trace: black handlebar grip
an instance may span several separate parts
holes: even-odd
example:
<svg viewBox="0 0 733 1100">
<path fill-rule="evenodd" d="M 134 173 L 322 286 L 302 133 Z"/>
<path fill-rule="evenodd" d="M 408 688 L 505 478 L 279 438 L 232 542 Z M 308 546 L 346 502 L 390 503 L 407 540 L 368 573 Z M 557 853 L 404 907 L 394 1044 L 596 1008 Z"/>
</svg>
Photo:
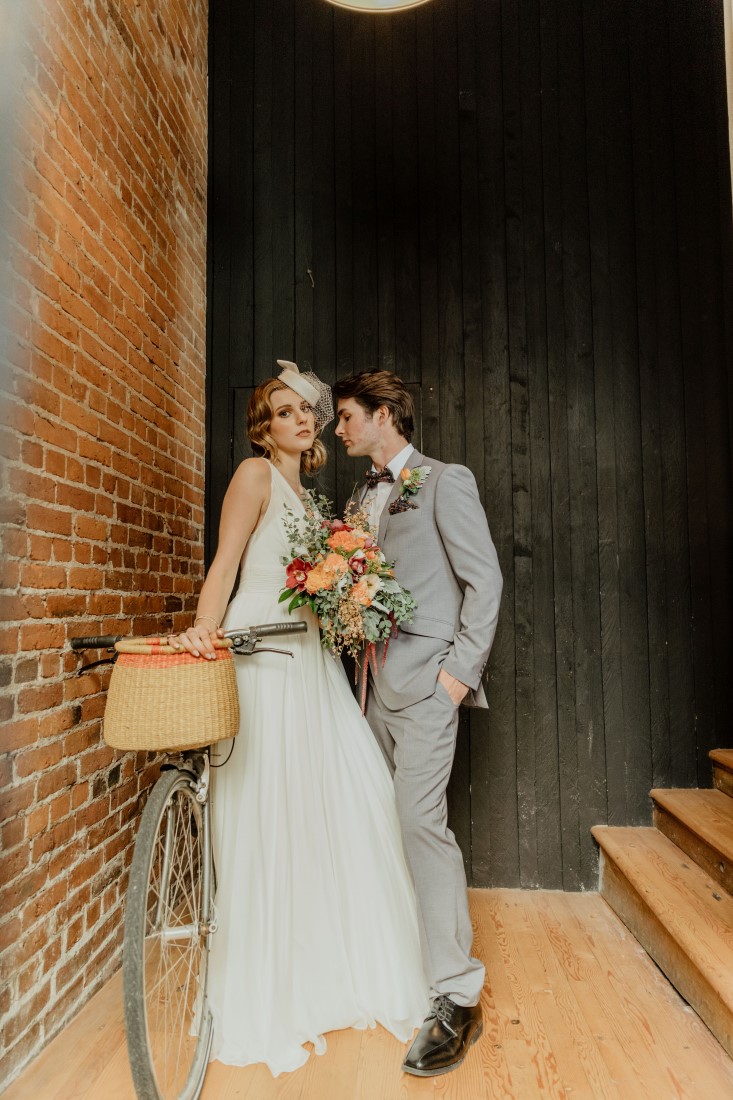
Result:
<svg viewBox="0 0 733 1100">
<path fill-rule="evenodd" d="M 234 630 L 228 630 L 224 633 L 228 638 L 237 635 L 255 635 L 258 637 L 268 637 L 289 634 L 307 632 L 307 622 L 299 620 L 257 625 L 246 628 Z"/>
<path fill-rule="evenodd" d="M 252 628 L 252 632 L 264 637 L 267 636 L 305 632 L 308 630 L 306 621 L 294 620 L 295 621 L 256 625 Z"/>
<path fill-rule="evenodd" d="M 111 648 L 119 640 L 124 636 L 118 635 L 104 635 L 100 636 L 74 637 L 70 640 L 71 648 L 76 651 L 90 649 L 98 649 Z"/>
</svg>

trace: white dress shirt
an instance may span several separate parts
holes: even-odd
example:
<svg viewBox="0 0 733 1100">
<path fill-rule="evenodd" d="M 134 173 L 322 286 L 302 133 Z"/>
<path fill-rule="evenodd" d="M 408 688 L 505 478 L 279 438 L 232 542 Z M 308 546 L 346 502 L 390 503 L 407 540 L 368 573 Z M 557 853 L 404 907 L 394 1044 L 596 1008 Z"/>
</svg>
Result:
<svg viewBox="0 0 733 1100">
<path fill-rule="evenodd" d="M 376 532 L 378 528 L 380 517 L 393 488 L 393 483 L 386 481 L 381 481 L 372 489 L 367 488 L 362 503 L 367 512 L 370 524 Z M 409 442 L 386 466 L 393 475 L 395 482 L 399 481 L 399 473 L 406 465 L 415 448 Z M 372 465 L 371 470 L 375 472 L 376 468 Z"/>
</svg>

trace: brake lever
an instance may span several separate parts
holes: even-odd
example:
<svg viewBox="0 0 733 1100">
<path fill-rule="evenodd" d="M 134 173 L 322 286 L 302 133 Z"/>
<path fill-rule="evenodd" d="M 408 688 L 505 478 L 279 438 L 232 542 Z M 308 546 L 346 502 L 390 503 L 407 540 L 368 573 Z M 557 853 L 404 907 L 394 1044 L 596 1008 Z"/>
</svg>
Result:
<svg viewBox="0 0 733 1100">
<path fill-rule="evenodd" d="M 232 653 L 239 655 L 250 655 L 256 652 L 259 653 L 263 652 L 276 653 L 293 657 L 294 655 L 292 651 L 276 648 L 258 646 L 258 639 L 249 639 L 249 638 L 238 644 L 235 640 L 232 646 Z"/>
</svg>

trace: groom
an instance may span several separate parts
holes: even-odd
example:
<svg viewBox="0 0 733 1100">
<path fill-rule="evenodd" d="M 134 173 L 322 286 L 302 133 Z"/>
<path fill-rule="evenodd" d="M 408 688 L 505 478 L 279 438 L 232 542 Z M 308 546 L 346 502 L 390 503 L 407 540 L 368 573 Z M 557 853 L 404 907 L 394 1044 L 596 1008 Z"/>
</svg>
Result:
<svg viewBox="0 0 733 1100">
<path fill-rule="evenodd" d="M 410 443 L 414 425 L 413 401 L 402 379 L 389 371 L 367 371 L 339 380 L 332 390 L 339 406 L 337 432 L 350 456 L 369 456 L 372 462 L 365 487 L 352 498 L 366 510 L 387 559 L 396 561 L 395 576 L 413 595 L 418 606 L 412 623 L 404 623 L 390 644 L 387 662 L 370 681 L 366 716 L 393 774 L 405 849 L 416 889 L 424 966 L 431 986 L 432 1009 L 406 1054 L 402 1069 L 417 1076 L 433 1076 L 457 1067 L 483 1030 L 479 1000 L 485 973 L 481 962 L 471 955 L 472 936 L 462 855 L 447 822 L 446 790 L 454 758 L 459 704 L 488 707 L 481 680 L 496 629 L 502 584 L 498 560 L 472 473 L 463 466 L 443 463 L 419 454 Z"/>
</svg>

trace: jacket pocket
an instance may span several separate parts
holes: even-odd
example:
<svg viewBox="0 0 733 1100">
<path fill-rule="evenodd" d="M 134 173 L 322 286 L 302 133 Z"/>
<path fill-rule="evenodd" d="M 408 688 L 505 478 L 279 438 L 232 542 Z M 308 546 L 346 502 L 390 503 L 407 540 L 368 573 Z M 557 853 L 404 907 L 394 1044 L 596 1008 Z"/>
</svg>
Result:
<svg viewBox="0 0 733 1100">
<path fill-rule="evenodd" d="M 418 614 L 414 618 L 413 622 L 405 622 L 400 625 L 400 629 L 404 633 L 440 639 L 451 643 L 455 637 L 456 629 L 454 623 Z"/>
</svg>

